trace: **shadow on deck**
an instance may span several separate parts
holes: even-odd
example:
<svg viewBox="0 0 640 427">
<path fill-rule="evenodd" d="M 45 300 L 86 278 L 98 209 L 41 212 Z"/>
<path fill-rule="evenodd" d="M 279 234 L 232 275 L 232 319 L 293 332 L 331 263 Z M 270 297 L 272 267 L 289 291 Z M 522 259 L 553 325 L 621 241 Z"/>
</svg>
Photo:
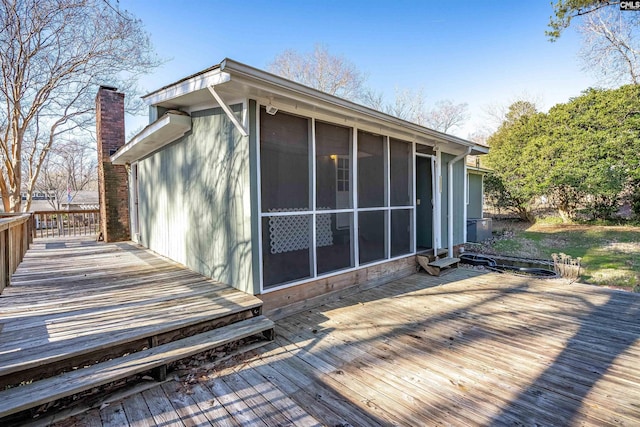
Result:
<svg viewBox="0 0 640 427">
<path fill-rule="evenodd" d="M 37 406 L 55 398 L 70 396 L 76 389 L 61 387 L 48 398 L 33 395 L 46 392 L 43 387 L 31 392 L 32 402 L 20 402 L 18 396 L 23 388 L 18 384 L 45 379 L 48 388 L 57 388 L 53 378 L 64 372 L 61 383 L 65 382 L 64 376 L 124 355 L 138 357 L 125 370 L 111 362 L 107 372 L 93 373 L 94 377 L 100 376 L 101 386 L 110 382 L 109 372 L 119 375 L 115 380 L 129 377 L 128 373 L 143 374 L 151 367 L 158 378 L 164 377 L 167 364 L 201 351 L 214 349 L 234 342 L 233 330 L 242 330 L 246 322 L 253 322 L 237 340 L 262 334 L 271 338 L 273 324 L 261 316 L 262 303 L 259 299 L 193 272 L 180 265 L 129 242 L 119 243 L 104 243 L 84 238 L 36 239 L 12 279 L 12 283 L 0 296 L 0 390 L 8 388 L 0 393 L 0 418 Z M 225 330 L 224 339 L 212 335 L 211 330 Z M 79 384 L 83 381 L 77 374 L 72 380 Z M 92 388 L 91 382 L 86 382 L 84 389 Z M 194 336 L 204 339 L 185 341 Z M 170 354 L 165 363 L 163 352 Z M 201 342 L 211 341 L 211 348 Z M 171 343 L 184 342 L 182 347 Z M 5 401 L 16 400 L 12 405 Z M 182 350 L 190 344 L 190 350 Z"/>
<path fill-rule="evenodd" d="M 640 372 L 636 366 L 640 353 L 640 295 L 556 280 L 541 280 L 460 269 L 440 278 L 418 274 L 367 290 L 279 320 L 276 340 L 240 365 L 199 374 L 195 383 L 171 384 L 111 404 L 103 409 L 88 412 L 74 422 L 101 425 L 169 425 L 173 423 L 191 425 L 444 425 L 526 426 L 531 425 L 638 425 L 640 421 Z"/>
</svg>

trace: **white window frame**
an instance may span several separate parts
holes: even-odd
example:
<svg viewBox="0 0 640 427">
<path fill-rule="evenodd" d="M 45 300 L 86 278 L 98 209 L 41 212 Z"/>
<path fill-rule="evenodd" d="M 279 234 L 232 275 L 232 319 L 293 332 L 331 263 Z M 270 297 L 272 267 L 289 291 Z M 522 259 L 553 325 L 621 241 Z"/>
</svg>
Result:
<svg viewBox="0 0 640 427">
<path fill-rule="evenodd" d="M 352 124 L 341 124 L 337 118 L 332 120 L 323 116 L 320 121 L 338 126 L 348 127 L 352 129 L 351 160 L 350 164 L 351 208 L 345 209 L 317 210 L 316 201 L 317 192 L 316 183 L 316 152 L 315 127 L 316 117 L 307 112 L 302 113 L 290 112 L 284 107 L 280 111 L 308 119 L 311 127 L 310 137 L 311 141 L 311 146 L 309 159 L 310 163 L 311 203 L 311 210 L 290 212 L 262 212 L 261 155 L 260 124 L 261 108 L 266 105 L 256 101 L 256 139 L 257 175 L 256 184 L 258 189 L 257 193 L 258 227 L 258 242 L 259 264 L 258 269 L 260 289 L 260 293 L 264 294 L 330 277 L 355 271 L 360 269 L 364 266 L 369 267 L 394 261 L 414 255 L 416 247 L 415 240 L 415 162 L 413 162 L 412 178 L 413 196 L 412 204 L 405 206 L 390 206 L 390 185 L 389 138 L 397 139 L 412 145 L 412 154 L 415 159 L 415 142 L 409 141 L 397 136 L 373 131 L 366 127 L 362 127 Z M 310 215 L 312 228 L 311 235 L 310 260 L 312 277 L 302 279 L 264 288 L 262 222 L 266 216 Z M 322 214 L 336 214 L 339 213 L 352 213 L 351 247 L 353 267 L 343 269 L 322 274 L 317 274 L 316 221 L 316 216 Z M 385 178 L 385 207 L 358 208 L 358 170 L 357 166 L 358 140 L 358 133 L 360 131 L 382 135 L 384 144 Z M 358 213 L 368 211 L 385 211 L 385 259 L 363 264 L 359 263 L 358 220 Z M 410 210 L 411 244 L 410 252 L 391 258 L 391 210 Z"/>
</svg>

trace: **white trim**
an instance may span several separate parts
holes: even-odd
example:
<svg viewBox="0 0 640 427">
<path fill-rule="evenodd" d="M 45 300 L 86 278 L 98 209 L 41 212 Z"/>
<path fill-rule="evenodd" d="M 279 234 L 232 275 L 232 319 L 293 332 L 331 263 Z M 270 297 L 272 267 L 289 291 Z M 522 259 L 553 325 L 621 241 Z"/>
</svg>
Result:
<svg viewBox="0 0 640 427">
<path fill-rule="evenodd" d="M 314 211 L 308 210 L 304 210 L 306 211 L 299 210 L 301 211 L 286 211 L 266 212 L 262 212 L 259 214 L 263 217 L 275 217 L 286 216 L 307 215 L 312 215 Z"/>
<path fill-rule="evenodd" d="M 412 180 L 413 192 L 412 196 L 413 214 L 413 225 L 412 229 L 413 237 L 413 243 L 412 250 L 415 252 L 417 248 L 417 206 L 416 202 L 417 198 L 417 162 L 416 143 L 413 141 L 412 146 L 413 174 Z"/>
<path fill-rule="evenodd" d="M 130 215 L 131 221 L 131 237 L 134 242 L 140 243 L 140 234 L 139 211 L 139 198 L 138 161 L 131 163 L 130 172 L 130 201 L 132 201 L 133 206 L 130 207 L 132 214 Z"/>
<path fill-rule="evenodd" d="M 360 266 L 359 257 L 359 229 L 358 206 L 358 159 L 357 155 L 358 153 L 358 128 L 354 126 L 352 129 L 352 172 L 353 176 L 352 187 L 353 189 L 352 194 L 353 224 L 352 236 L 354 257 L 354 268 L 358 268 Z"/>
<path fill-rule="evenodd" d="M 259 254 L 260 293 L 266 293 L 340 274 L 383 263 L 415 255 L 415 210 L 415 164 L 412 173 L 413 198 L 412 204 L 401 206 L 390 206 L 391 191 L 390 156 L 390 135 L 379 134 L 382 138 L 383 144 L 384 180 L 385 184 L 384 193 L 384 206 L 358 208 L 358 133 L 361 129 L 356 126 L 352 127 L 350 174 L 351 196 L 351 208 L 341 209 L 328 209 L 318 210 L 317 203 L 317 167 L 316 162 L 317 144 L 315 131 L 316 117 L 292 113 L 308 121 L 310 128 L 310 172 L 310 209 L 297 211 L 275 212 L 263 212 L 261 205 L 262 190 L 261 181 L 260 135 L 259 124 L 256 126 L 258 134 L 256 138 L 257 145 L 258 177 L 257 183 L 258 187 L 259 234 L 258 238 Z M 278 285 L 265 289 L 263 265 L 264 260 L 262 230 L 262 222 L 264 217 L 309 216 L 311 221 L 311 245 L 309 254 L 311 263 L 310 277 Z M 318 274 L 317 263 L 316 233 L 315 224 L 318 215 L 348 213 L 352 219 L 351 233 L 352 267 L 347 268 L 324 274 Z M 385 254 L 383 259 L 361 264 L 359 258 L 359 223 L 358 218 L 360 212 L 382 212 L 384 216 L 385 238 Z M 394 210 L 413 210 L 413 220 L 410 213 L 410 232 L 413 236 L 413 241 L 409 239 L 409 252 L 395 257 L 391 257 L 391 217 Z M 415 143 L 402 139 L 403 143 L 412 144 L 411 154 L 415 154 Z M 260 123 L 261 111 L 261 104 L 257 103 L 257 119 Z M 332 121 L 319 120 L 337 126 L 343 125 Z"/>
<path fill-rule="evenodd" d="M 484 182 L 485 174 L 482 174 L 481 177 L 481 218 L 484 218 L 484 211 L 485 199 L 485 195 Z"/>
<path fill-rule="evenodd" d="M 463 204 L 463 244 L 467 242 L 467 226 L 466 228 L 468 212 L 469 196 L 469 184 L 468 179 L 469 177 L 467 171 L 466 158 L 463 164 L 463 186 L 464 190 L 463 190 L 466 200 Z"/>
<path fill-rule="evenodd" d="M 434 255 L 437 255 L 437 250 L 443 247 L 442 236 L 442 207 L 441 209 L 442 201 L 442 158 L 440 148 L 436 149 L 435 171 L 435 181 L 434 179 L 435 192 L 436 218 L 434 232 L 436 239 L 434 247 Z"/>
<path fill-rule="evenodd" d="M 185 135 L 192 127 L 191 116 L 168 112 L 151 124 L 146 127 L 110 157 L 112 163 L 118 165 L 122 165 L 136 161 L 154 152 Z"/>
<path fill-rule="evenodd" d="M 414 245 L 413 250 L 417 252 L 417 205 L 415 205 L 417 200 L 417 158 L 425 158 L 429 159 L 430 165 L 430 175 L 429 180 L 431 187 L 431 198 L 428 202 L 431 204 L 432 222 L 432 246 L 435 256 L 439 240 L 437 234 L 438 230 L 436 225 L 439 219 L 437 209 L 436 160 L 436 156 L 426 154 L 418 153 L 414 151 L 415 158 L 414 167 L 414 222 L 413 226 L 414 240 Z"/>
<path fill-rule="evenodd" d="M 231 75 L 218 68 L 195 76 L 145 96 L 142 99 L 149 105 L 154 105 L 171 100 L 198 90 L 228 82 L 231 80 Z"/>
<path fill-rule="evenodd" d="M 222 98 L 215 90 L 214 86 L 211 85 L 206 87 L 212 95 L 216 100 L 227 116 L 242 135 L 244 137 L 248 137 L 249 133 L 244 124 L 240 122 L 228 105 L 225 102 Z M 242 121 L 244 121 L 244 112 Z M 244 111 L 244 104 L 243 109 Z"/>
<path fill-rule="evenodd" d="M 385 240 L 384 244 L 385 248 L 385 258 L 391 258 L 391 213 L 389 209 L 391 205 L 391 200 L 390 156 L 390 140 L 389 136 L 383 136 L 383 149 L 384 175 L 385 187 L 384 202 L 387 209 L 385 216 Z"/>
<path fill-rule="evenodd" d="M 402 210 L 413 209 L 415 205 L 405 205 L 403 206 L 387 206 L 375 207 L 359 208 L 358 211 L 361 212 L 384 211 L 398 210 Z M 317 212 L 326 213 L 331 213 L 330 211 L 321 210 Z"/>
<path fill-rule="evenodd" d="M 437 255 L 437 250 L 438 244 L 440 240 L 436 232 L 438 230 L 436 224 L 441 220 L 438 215 L 437 201 L 436 192 L 437 191 L 436 184 L 437 180 L 436 175 L 436 163 L 437 159 L 436 156 L 430 156 L 431 166 L 431 175 L 432 197 L 431 204 L 432 202 L 432 227 L 433 231 L 432 236 L 434 252 L 434 256 Z"/>
<path fill-rule="evenodd" d="M 453 257 L 454 237 L 454 220 L 453 216 L 454 201 L 453 192 L 454 188 L 453 183 L 453 170 L 454 164 L 465 158 L 471 151 L 471 147 L 469 147 L 466 152 L 455 157 L 449 161 L 447 165 L 448 179 L 447 199 L 448 205 L 447 229 L 448 247 L 447 255 L 449 258 Z M 463 189 L 464 187 L 464 177 L 463 175 Z M 465 225 L 464 229 L 466 229 L 466 221 Z M 465 207 L 467 206 L 463 203 Z"/>
<path fill-rule="evenodd" d="M 200 91 L 210 86 L 224 85 L 225 94 L 236 94 L 254 99 L 258 102 L 265 103 L 271 97 L 281 98 L 281 104 L 288 106 L 290 110 L 299 111 L 308 110 L 318 119 L 322 113 L 331 116 L 327 121 L 349 123 L 349 126 L 357 127 L 392 136 L 397 134 L 399 138 L 411 141 L 421 141 L 429 144 L 442 143 L 451 145 L 450 149 L 458 153 L 466 147 L 473 147 L 474 153 L 483 154 L 488 152 L 488 147 L 477 144 L 470 141 L 394 117 L 390 115 L 320 91 L 226 58 L 219 64 L 192 76 L 144 96 L 143 100 L 149 105 L 171 105 L 174 99 L 184 97 L 183 104 L 188 103 L 189 99 L 185 95 Z"/>
<path fill-rule="evenodd" d="M 453 143 L 463 147 L 471 147 L 482 153 L 488 152 L 488 148 L 452 135 L 447 134 L 415 124 L 335 96 L 327 94 L 306 86 L 226 58 L 220 63 L 220 70 L 231 73 L 234 82 L 235 81 L 273 93 L 277 92 L 289 99 L 297 100 L 319 106 L 323 104 L 333 110 L 345 110 L 350 117 L 354 115 L 380 123 L 381 127 L 393 126 L 397 128 L 404 129 L 439 140 Z"/>
<path fill-rule="evenodd" d="M 310 188 L 310 206 L 312 211 L 311 220 L 311 238 L 309 255 L 312 277 L 317 277 L 317 253 L 316 240 L 317 236 L 316 223 L 316 200 L 317 194 L 316 183 L 316 141 L 315 118 L 311 117 L 308 122 L 309 130 L 310 154 L 309 158 Z"/>
<path fill-rule="evenodd" d="M 255 139 L 256 143 L 257 175 L 256 179 L 257 191 L 257 200 L 256 202 L 258 214 L 258 257 L 259 263 L 258 267 L 259 281 L 259 292 L 261 295 L 264 291 L 263 259 L 262 219 L 262 212 L 261 201 L 262 197 L 261 174 L 261 143 L 260 139 L 261 133 L 261 120 L 260 122 L 261 107 L 260 103 L 256 101 L 256 137 Z"/>
</svg>

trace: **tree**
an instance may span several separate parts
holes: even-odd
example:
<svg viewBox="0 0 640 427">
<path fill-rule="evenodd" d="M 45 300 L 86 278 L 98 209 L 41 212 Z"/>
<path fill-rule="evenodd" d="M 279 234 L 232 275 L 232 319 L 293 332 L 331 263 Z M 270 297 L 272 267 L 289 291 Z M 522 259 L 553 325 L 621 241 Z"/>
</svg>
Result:
<svg viewBox="0 0 640 427">
<path fill-rule="evenodd" d="M 587 69 L 593 70 L 601 79 L 603 83 L 617 85 L 621 83 L 640 84 L 640 15 L 636 12 L 627 12 L 619 10 L 620 1 L 596 0 L 559 0 L 554 6 L 554 16 L 550 17 L 549 29 L 546 33 L 552 42 L 559 39 L 563 30 L 569 27 L 575 18 L 580 18 L 579 30 L 583 38 L 583 47 L 580 54 Z"/>
<path fill-rule="evenodd" d="M 268 66 L 268 70 L 273 73 L 329 94 L 354 101 L 361 99 L 366 90 L 364 86 L 366 79 L 365 75 L 359 71 L 355 65 L 343 57 L 331 54 L 325 46 L 318 44 L 311 53 L 302 53 L 289 49 L 278 55 Z"/>
<path fill-rule="evenodd" d="M 425 95 L 423 89 L 416 90 L 395 88 L 394 103 L 387 103 L 383 94 L 365 86 L 366 76 L 354 64 L 343 57 L 331 54 L 324 45 L 316 45 L 312 53 L 301 53 L 294 50 L 287 50 L 277 56 L 268 66 L 268 70 L 273 73 L 329 94 L 341 97 L 355 102 L 359 102 L 371 108 L 420 125 L 427 126 L 445 133 L 459 127 L 467 120 L 467 110 L 467 103 L 455 104 L 449 100 L 438 101 L 433 109 L 427 110 L 425 106 Z"/>
<path fill-rule="evenodd" d="M 125 11 L 116 10 L 107 0 L 0 0 L 0 56 L 2 63 L 0 74 L 0 157 L 2 174 L 0 188 L 5 211 L 17 212 L 22 209 L 21 190 L 26 191 L 27 197 L 24 208 L 30 208 L 32 194 L 37 184 L 42 167 L 59 140 L 68 135 L 89 132 L 94 124 L 95 94 L 99 85 L 116 86 L 125 91 L 134 91 L 137 77 L 159 65 L 148 36 L 144 31 L 141 22 Z"/>
<path fill-rule="evenodd" d="M 424 91 L 422 88 L 416 91 L 408 89 L 402 89 L 396 88 L 394 102 L 389 104 L 383 104 L 380 110 L 399 118 L 408 121 L 421 125 L 425 125 L 425 98 Z"/>
<path fill-rule="evenodd" d="M 571 22 L 574 18 L 590 14 L 613 5 L 619 5 L 621 1 L 597 0 L 559 0 L 553 5 L 554 15 L 550 17 L 549 28 L 551 28 L 545 32 L 552 42 L 560 38 L 562 32 L 570 26 Z"/>
<path fill-rule="evenodd" d="M 599 77 L 602 82 L 616 86 L 625 81 L 635 84 L 640 84 L 640 44 L 639 29 L 640 19 L 637 12 L 630 13 L 610 10 L 611 9 L 601 9 L 584 17 L 580 29 L 584 42 L 580 55 L 586 68 L 593 70 Z"/>
<path fill-rule="evenodd" d="M 640 140 L 638 133 L 640 126 L 640 86 L 628 85 L 614 90 L 590 89 L 567 103 L 554 106 L 547 114 L 532 112 L 522 115 L 516 114 L 519 106 L 512 106 L 505 122 L 489 140 L 491 150 L 487 158 L 489 164 L 512 199 L 528 204 L 534 197 L 550 196 L 563 219 L 575 218 L 579 208 L 585 208 L 592 218 L 609 218 L 617 211 L 621 195 L 630 182 L 640 178 Z"/>
<path fill-rule="evenodd" d="M 48 195 L 48 202 L 54 210 L 61 210 L 61 205 L 69 196 L 72 200 L 80 190 L 97 190 L 97 163 L 95 145 L 95 141 L 91 140 L 86 141 L 70 140 L 60 144 L 55 153 L 50 154 L 43 165 L 41 174 L 36 187 L 38 191 Z"/>
<path fill-rule="evenodd" d="M 437 101 L 432 109 L 427 109 L 426 104 L 426 97 L 422 88 L 418 90 L 404 89 L 395 88 L 394 103 L 385 103 L 383 95 L 370 90 L 366 91 L 362 100 L 365 105 L 407 121 L 431 128 L 445 133 L 462 126 L 468 117 L 467 113 L 468 103 L 455 104 L 450 100 L 445 100 Z"/>
<path fill-rule="evenodd" d="M 454 104 L 451 100 L 442 100 L 435 103 L 435 107 L 428 111 L 424 120 L 424 125 L 433 129 L 446 133 L 454 129 L 461 127 L 468 118 L 467 109 L 469 108 L 467 103 Z"/>
<path fill-rule="evenodd" d="M 640 140 L 637 135 L 640 124 L 640 86 L 628 85 L 615 90 L 590 89 L 568 103 L 555 106 L 549 112 L 549 116 L 552 121 L 550 139 L 554 149 L 553 156 L 556 160 L 553 167 L 547 175 L 549 187 L 557 192 L 566 188 L 569 194 L 575 193 L 592 218 L 610 219 L 617 212 L 622 192 L 628 181 L 640 176 L 638 153 L 640 149 Z M 573 216 L 573 211 L 567 210 L 568 216 Z"/>
<path fill-rule="evenodd" d="M 540 133 L 539 129 L 544 126 L 544 115 L 537 112 L 534 108 L 530 110 L 523 109 L 519 101 L 510 106 L 503 123 L 498 129 L 488 140 L 491 149 L 487 158 L 487 164 L 494 171 L 488 178 L 486 187 L 488 196 L 493 199 L 499 207 L 516 210 L 521 219 L 529 222 L 534 218 L 530 208 L 532 199 L 541 194 L 535 175 L 537 155 L 530 158 L 527 154 L 527 147 L 533 145 L 533 141 Z"/>
</svg>

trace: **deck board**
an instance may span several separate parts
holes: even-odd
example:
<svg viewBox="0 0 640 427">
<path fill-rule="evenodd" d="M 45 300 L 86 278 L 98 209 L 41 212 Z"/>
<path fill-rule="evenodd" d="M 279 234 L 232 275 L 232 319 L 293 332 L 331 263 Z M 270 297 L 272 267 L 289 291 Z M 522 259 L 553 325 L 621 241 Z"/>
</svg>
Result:
<svg viewBox="0 0 640 427">
<path fill-rule="evenodd" d="M 277 321 L 277 340 L 259 350 L 256 355 L 238 365 L 209 373 L 197 387 L 203 387 L 222 400 L 220 410 L 242 414 L 233 421 L 244 426 L 263 420 L 258 409 L 280 410 L 284 419 L 301 417 L 298 425 L 392 425 L 520 425 L 625 426 L 640 425 L 640 372 L 636 363 L 640 358 L 640 295 L 558 280 L 541 280 L 459 269 L 442 278 L 418 274 L 336 300 Z M 197 405 L 207 405 L 208 394 L 191 394 Z"/>
<path fill-rule="evenodd" d="M 640 295 L 558 280 L 540 280 L 457 268 L 442 278 L 417 274 L 341 298 L 280 320 L 276 325 L 277 339 L 236 365 L 197 374 L 195 382 L 171 382 L 63 422 L 59 426 L 95 424 L 110 425 L 337 425 L 536 425 L 599 426 L 640 425 Z M 22 355 L 34 362 L 50 356 L 47 351 L 97 344 L 107 348 L 114 339 L 184 321 L 192 322 L 230 307 L 251 306 L 257 300 L 189 271 L 181 266 L 129 243 L 107 244 L 74 239 L 60 242 L 37 240 L 14 277 L 14 283 L 0 295 L 0 370 L 19 362 Z M 135 327 L 123 326 L 123 322 L 135 321 Z"/>
<path fill-rule="evenodd" d="M 261 300 L 196 273 L 174 262 L 130 242 L 106 243 L 91 241 L 84 238 L 36 239 L 12 279 L 12 283 L 0 296 L 0 376 L 48 363 L 160 334 L 260 306 Z"/>
</svg>

